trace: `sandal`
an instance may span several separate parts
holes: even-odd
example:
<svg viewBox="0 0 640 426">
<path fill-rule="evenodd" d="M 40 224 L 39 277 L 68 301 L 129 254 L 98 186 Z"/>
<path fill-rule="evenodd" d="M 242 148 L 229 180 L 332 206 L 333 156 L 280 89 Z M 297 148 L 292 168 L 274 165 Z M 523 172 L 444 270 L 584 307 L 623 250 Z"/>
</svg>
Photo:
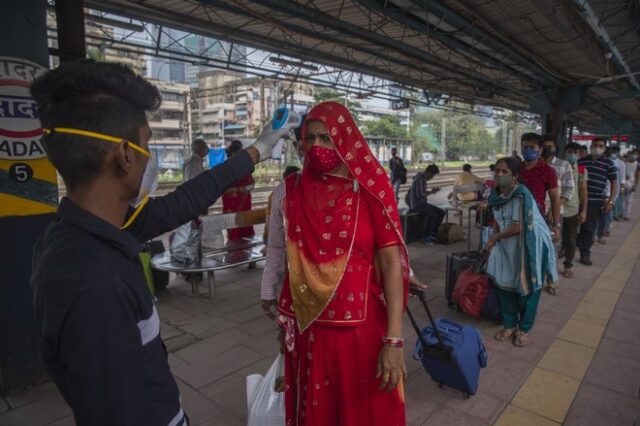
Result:
<svg viewBox="0 0 640 426">
<path fill-rule="evenodd" d="M 563 272 L 563 276 L 566 278 L 573 278 L 574 274 L 572 269 L 570 268 L 565 268 Z"/>
<path fill-rule="evenodd" d="M 504 341 L 512 337 L 516 330 L 515 328 L 505 328 L 499 332 L 495 335 L 494 336 L 495 340 L 500 341 Z"/>
<path fill-rule="evenodd" d="M 514 337 L 513 344 L 518 347 L 523 347 L 528 345 L 529 343 L 529 339 L 527 333 L 526 333 L 519 330 L 515 332 Z"/>
<path fill-rule="evenodd" d="M 545 289 L 547 292 L 549 294 L 554 296 L 557 295 L 557 288 L 554 286 L 549 286 L 551 285 L 547 286 L 546 285 Z"/>
</svg>

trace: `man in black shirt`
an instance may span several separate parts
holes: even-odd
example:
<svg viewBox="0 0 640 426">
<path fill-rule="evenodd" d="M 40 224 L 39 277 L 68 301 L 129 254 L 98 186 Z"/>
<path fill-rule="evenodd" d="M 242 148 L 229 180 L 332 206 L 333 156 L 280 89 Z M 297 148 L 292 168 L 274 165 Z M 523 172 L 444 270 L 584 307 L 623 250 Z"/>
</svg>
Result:
<svg viewBox="0 0 640 426">
<path fill-rule="evenodd" d="M 407 170 L 404 165 L 403 160 L 397 156 L 397 148 L 391 148 L 391 157 L 389 161 L 390 173 L 391 171 L 390 177 L 395 194 L 396 198 L 397 203 L 399 199 L 399 193 L 401 185 L 406 183 L 407 177 Z"/>
<path fill-rule="evenodd" d="M 434 164 L 431 164 L 422 172 L 417 173 L 412 182 L 408 195 L 409 207 L 412 212 L 417 212 L 426 218 L 425 232 L 421 239 L 423 243 L 430 245 L 436 242 L 438 230 L 445 216 L 445 211 L 434 205 L 427 203 L 427 196 L 434 194 L 440 190 L 440 188 L 427 189 L 427 182 L 433 179 L 440 172 L 438 167 Z"/>
<path fill-rule="evenodd" d="M 157 88 L 122 65 L 85 60 L 66 64 L 45 74 L 32 84 L 32 95 L 38 103 L 47 154 L 64 180 L 68 195 L 61 201 L 56 218 L 39 239 L 34 250 L 32 282 L 36 320 L 36 337 L 46 369 L 73 411 L 77 425 L 185 425 L 189 423 L 182 409 L 178 388 L 169 368 L 166 351 L 159 332 L 160 323 L 156 309 L 147 287 L 139 257 L 143 242 L 167 232 L 197 216 L 210 205 L 236 180 L 252 172 L 256 162 L 267 157 L 272 147 L 287 131 L 266 129 L 253 146 L 231 160 L 201 174 L 164 197 L 153 199 L 146 197 L 154 190 L 155 161 L 150 154 L 148 144 L 151 134 L 145 114 L 160 107 L 161 98 Z"/>
<path fill-rule="evenodd" d="M 603 156 L 606 148 L 606 142 L 603 138 L 597 137 L 592 140 L 591 145 L 591 154 L 579 160 L 578 164 L 585 167 L 588 174 L 587 188 L 588 196 L 587 219 L 581 226 L 578 238 L 577 245 L 580 251 L 580 263 L 588 266 L 592 265 L 592 261 L 590 257 L 592 243 L 593 245 L 594 235 L 600 224 L 604 222 L 606 214 L 613 208 L 613 201 L 617 196 L 617 188 L 616 184 L 617 176 L 617 170 L 612 160 L 608 159 Z M 609 196 L 606 191 L 608 181 L 611 189 Z"/>
</svg>

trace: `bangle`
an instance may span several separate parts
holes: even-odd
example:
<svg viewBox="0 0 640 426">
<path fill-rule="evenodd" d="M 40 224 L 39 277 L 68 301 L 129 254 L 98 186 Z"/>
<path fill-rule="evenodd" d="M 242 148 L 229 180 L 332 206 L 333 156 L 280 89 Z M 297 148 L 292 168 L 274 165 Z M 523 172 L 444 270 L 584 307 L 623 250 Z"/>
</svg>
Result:
<svg viewBox="0 0 640 426">
<path fill-rule="evenodd" d="M 398 338 L 390 337 L 384 336 L 386 337 L 382 337 L 382 343 L 387 346 L 401 348 L 404 346 L 404 339 L 402 338 Z"/>
</svg>

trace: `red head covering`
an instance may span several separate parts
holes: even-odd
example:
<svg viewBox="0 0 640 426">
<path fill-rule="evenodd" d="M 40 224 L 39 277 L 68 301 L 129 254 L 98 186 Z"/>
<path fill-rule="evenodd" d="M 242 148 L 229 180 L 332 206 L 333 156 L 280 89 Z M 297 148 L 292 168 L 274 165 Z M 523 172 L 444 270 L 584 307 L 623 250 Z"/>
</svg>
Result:
<svg viewBox="0 0 640 426">
<path fill-rule="evenodd" d="M 379 205 L 381 214 L 387 219 L 386 229 L 395 231 L 401 241 L 403 241 L 395 195 L 386 172 L 372 153 L 347 108 L 337 102 L 324 102 L 313 107 L 308 114 L 301 134 L 306 134 L 306 126 L 309 121 L 322 121 L 325 125 L 340 157 L 349 170 L 350 176 L 346 178 L 327 174 L 319 174 L 306 165 L 301 176 L 290 176 L 288 182 L 296 180 L 295 189 L 287 192 L 286 225 L 289 268 L 289 285 L 299 329 L 303 331 L 320 315 L 331 300 L 342 278 L 350 258 L 356 231 L 359 203 L 358 190 L 367 190 Z M 408 279 L 408 252 L 403 242 L 400 252 L 403 274 L 403 282 L 406 296 Z"/>
</svg>

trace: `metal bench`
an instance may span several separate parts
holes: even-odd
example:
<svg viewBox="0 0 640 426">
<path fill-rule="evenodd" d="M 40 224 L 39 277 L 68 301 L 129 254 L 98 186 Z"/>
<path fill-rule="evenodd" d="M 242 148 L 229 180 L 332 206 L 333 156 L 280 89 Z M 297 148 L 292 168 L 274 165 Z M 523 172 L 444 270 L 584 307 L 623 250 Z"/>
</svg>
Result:
<svg viewBox="0 0 640 426">
<path fill-rule="evenodd" d="M 214 280 L 216 271 L 244 265 L 250 265 L 267 258 L 264 252 L 264 244 L 261 238 L 244 238 L 239 240 L 227 241 L 224 246 L 203 250 L 201 258 L 190 264 L 173 261 L 169 251 L 154 256 L 151 260 L 152 268 L 163 271 L 188 274 L 190 279 L 192 293 L 199 295 L 200 273 L 206 273 L 207 297 L 212 299 L 215 294 Z M 234 228 L 265 223 L 266 209 L 257 209 L 248 211 L 203 217 L 203 232 L 216 232 Z"/>
</svg>

